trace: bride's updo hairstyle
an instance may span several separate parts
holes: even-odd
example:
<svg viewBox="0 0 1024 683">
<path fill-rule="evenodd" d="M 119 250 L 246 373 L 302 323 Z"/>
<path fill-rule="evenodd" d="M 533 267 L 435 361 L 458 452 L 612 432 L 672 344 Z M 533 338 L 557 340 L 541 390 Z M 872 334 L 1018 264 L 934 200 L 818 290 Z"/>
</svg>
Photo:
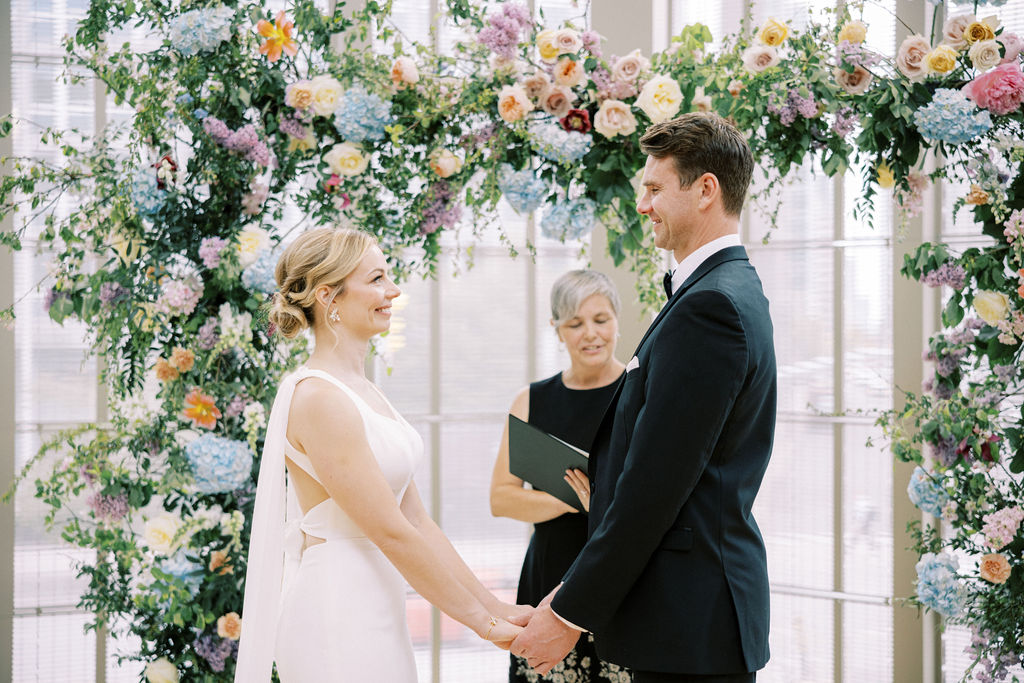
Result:
<svg viewBox="0 0 1024 683">
<path fill-rule="evenodd" d="M 268 318 L 285 338 L 293 338 L 315 323 L 315 309 L 318 304 L 315 295 L 317 288 L 325 285 L 334 289 L 330 301 L 344 290 L 344 281 L 355 269 L 367 251 L 377 241 L 371 235 L 354 229 L 325 227 L 304 232 L 284 250 L 276 265 L 275 278 L 278 286 Z"/>
</svg>

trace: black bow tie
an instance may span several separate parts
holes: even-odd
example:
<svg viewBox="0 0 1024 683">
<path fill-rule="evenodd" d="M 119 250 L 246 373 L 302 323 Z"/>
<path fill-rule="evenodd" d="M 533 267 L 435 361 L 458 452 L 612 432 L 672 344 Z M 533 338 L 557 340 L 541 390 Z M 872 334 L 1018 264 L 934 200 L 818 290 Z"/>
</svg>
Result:
<svg viewBox="0 0 1024 683">
<path fill-rule="evenodd" d="M 672 295 L 672 286 L 673 272 L 669 271 L 664 275 L 663 280 L 663 284 L 666 295 L 670 299 Z"/>
</svg>

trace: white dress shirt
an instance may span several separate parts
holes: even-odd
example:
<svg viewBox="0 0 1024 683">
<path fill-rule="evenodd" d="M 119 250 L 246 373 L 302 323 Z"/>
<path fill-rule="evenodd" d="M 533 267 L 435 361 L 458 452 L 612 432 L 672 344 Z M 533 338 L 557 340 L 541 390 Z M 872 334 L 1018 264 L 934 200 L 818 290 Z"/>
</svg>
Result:
<svg viewBox="0 0 1024 683">
<path fill-rule="evenodd" d="M 733 246 L 741 246 L 741 242 L 738 234 L 733 233 L 723 236 L 703 245 L 690 254 L 674 268 L 671 286 L 674 294 L 708 257 L 724 249 Z"/>
</svg>

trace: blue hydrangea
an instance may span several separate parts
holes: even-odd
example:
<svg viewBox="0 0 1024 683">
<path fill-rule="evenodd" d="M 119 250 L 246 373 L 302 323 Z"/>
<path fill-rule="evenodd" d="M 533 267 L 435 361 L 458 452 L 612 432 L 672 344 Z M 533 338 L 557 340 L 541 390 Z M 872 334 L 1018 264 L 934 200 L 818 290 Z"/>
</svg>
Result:
<svg viewBox="0 0 1024 683">
<path fill-rule="evenodd" d="M 548 193 L 548 184 L 534 174 L 532 170 L 526 169 L 517 172 L 508 164 L 503 164 L 499 173 L 498 187 L 514 210 L 521 214 L 529 213 L 540 207 Z"/>
<path fill-rule="evenodd" d="M 196 108 L 193 112 L 193 116 L 198 120 L 202 120 L 206 118 L 209 114 L 205 109 L 201 108 Z"/>
<path fill-rule="evenodd" d="M 960 90 L 942 88 L 935 91 L 932 102 L 914 112 L 914 121 L 921 135 L 929 141 L 959 144 L 969 141 L 993 128 L 989 111 L 980 111 Z"/>
<path fill-rule="evenodd" d="M 253 453 L 247 442 L 229 439 L 211 434 L 204 434 L 186 447 L 186 455 L 194 475 L 197 490 L 201 493 L 219 493 L 231 491 L 242 487 L 248 483 L 253 461 Z"/>
<path fill-rule="evenodd" d="M 964 585 L 957 579 L 958 561 L 951 555 L 944 552 L 940 554 L 928 553 L 922 556 L 916 567 L 918 576 L 917 583 L 917 598 L 919 602 L 948 618 L 954 618 L 962 612 L 967 602 L 967 591 Z"/>
<path fill-rule="evenodd" d="M 589 234 L 595 222 L 597 205 L 592 199 L 581 197 L 570 201 L 560 202 L 547 210 L 541 222 L 541 232 L 545 237 L 561 240 L 565 239 L 578 240 Z"/>
<path fill-rule="evenodd" d="M 919 509 L 935 517 L 941 517 L 943 508 L 949 501 L 949 495 L 931 479 L 922 467 L 918 466 L 913 472 L 908 485 L 907 492 L 909 498 Z"/>
<path fill-rule="evenodd" d="M 391 104 L 375 94 L 368 93 L 360 86 L 355 86 L 345 92 L 335 112 L 335 127 L 344 139 L 349 142 L 376 141 L 381 140 L 384 136 L 386 126 L 392 123 Z"/>
<path fill-rule="evenodd" d="M 528 127 L 528 137 L 535 150 L 544 158 L 565 165 L 577 163 L 584 157 L 591 148 L 593 139 L 591 134 L 565 130 L 552 119 L 532 121 Z"/>
<path fill-rule="evenodd" d="M 269 295 L 275 291 L 277 286 L 274 274 L 277 257 L 269 250 L 264 250 L 258 255 L 256 260 L 244 269 L 241 276 L 242 284 L 251 291 L 260 292 Z"/>
<path fill-rule="evenodd" d="M 182 581 L 190 592 L 197 592 L 203 579 L 195 571 L 201 567 L 187 557 L 185 548 L 179 548 L 174 554 L 166 558 L 162 561 L 160 566 L 161 570 L 173 576 Z"/>
<path fill-rule="evenodd" d="M 153 218 L 163 205 L 166 191 L 159 189 L 155 169 L 145 166 L 137 169 L 134 174 L 131 183 L 131 199 L 139 215 L 145 218 Z"/>
<path fill-rule="evenodd" d="M 223 6 L 214 8 L 202 8 L 183 13 L 170 21 L 168 27 L 169 42 L 183 55 L 190 56 L 215 50 L 220 44 L 232 38 L 231 21 L 234 14 L 233 8 Z"/>
</svg>

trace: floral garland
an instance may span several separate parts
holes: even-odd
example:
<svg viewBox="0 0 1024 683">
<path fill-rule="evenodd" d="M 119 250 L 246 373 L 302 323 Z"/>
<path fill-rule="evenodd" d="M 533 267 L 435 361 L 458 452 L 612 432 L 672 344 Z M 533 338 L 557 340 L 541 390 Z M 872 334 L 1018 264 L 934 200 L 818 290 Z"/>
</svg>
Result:
<svg viewBox="0 0 1024 683">
<path fill-rule="evenodd" d="M 404 276 L 431 271 L 440 252 L 440 237 L 471 213 L 477 226 L 492 219 L 502 197 L 520 214 L 541 210 L 542 235 L 579 240 L 601 223 L 613 258 L 635 268 L 644 305 L 661 303 L 653 277 L 652 245 L 634 209 L 640 137 L 649 126 L 687 111 L 717 111 L 744 131 L 769 183 L 754 201 L 770 199 L 776 184 L 809 160 L 831 176 L 858 164 L 865 170 L 860 211 L 868 215 L 878 191 L 890 189 L 903 217 L 915 216 L 930 178 L 970 178 L 972 191 L 963 199 L 994 244 L 955 255 L 944 245 L 922 245 L 904 273 L 950 292 L 942 331 L 929 344 L 937 372 L 924 392 L 881 420 L 896 458 L 919 462 L 907 494 L 925 511 L 948 522 L 951 534 L 918 525 L 918 603 L 978 628 L 977 657 L 989 676 L 1023 653 L 1024 561 L 1024 429 L 1015 397 L 1024 381 L 1018 369 L 1024 322 L 1024 178 L 1022 42 L 992 17 L 952 16 L 938 44 L 914 34 L 890 58 L 866 48 L 870 27 L 847 12 L 797 31 L 776 18 L 726 37 L 716 54 L 705 50 L 712 36 L 704 25 L 686 27 L 663 53 L 604 56 L 599 35 L 570 25 L 542 26 L 523 5 L 509 2 L 485 12 L 465 0 L 448 0 L 448 14 L 468 36 L 447 56 L 407 42 L 388 22 L 388 5 L 324 15 L 312 0 L 296 0 L 274 15 L 258 0 L 173 5 L 94 0 L 67 46 L 68 74 L 89 72 L 137 112 L 127 127 L 106 130 L 84 144 L 70 131 L 42 130 L 42 142 L 63 149 L 62 164 L 12 158 L 13 173 L 0 181 L 0 216 L 18 210 L 23 225 L 0 240 L 16 250 L 26 229 L 41 221 L 39 244 L 56 254 L 47 307 L 54 321 L 75 317 L 88 325 L 115 404 L 111 424 L 75 428 L 44 446 L 39 457 L 61 454 L 62 463 L 36 486 L 53 511 L 88 509 L 61 526 L 64 539 L 99 552 L 79 570 L 88 583 L 80 605 L 139 638 L 148 681 L 176 681 L 182 675 L 228 680 L 233 669 L 257 459 L 272 386 L 303 352 L 303 342 L 282 345 L 260 312 L 274 289 L 273 272 L 279 245 L 295 227 L 280 225 L 285 206 L 295 204 L 312 224 L 349 222 L 375 234 Z M 152 51 L 109 50 L 104 37 L 131 24 L 144 26 L 164 38 Z M 79 199 L 78 209 L 63 217 L 48 208 L 69 192 Z M 378 26 L 394 56 L 363 49 Z M 152 377 L 159 405 L 147 407 L 140 389 Z M 29 123 L 2 121 L 0 136 Z M 339 34 L 346 49 L 330 49 Z"/>
</svg>

